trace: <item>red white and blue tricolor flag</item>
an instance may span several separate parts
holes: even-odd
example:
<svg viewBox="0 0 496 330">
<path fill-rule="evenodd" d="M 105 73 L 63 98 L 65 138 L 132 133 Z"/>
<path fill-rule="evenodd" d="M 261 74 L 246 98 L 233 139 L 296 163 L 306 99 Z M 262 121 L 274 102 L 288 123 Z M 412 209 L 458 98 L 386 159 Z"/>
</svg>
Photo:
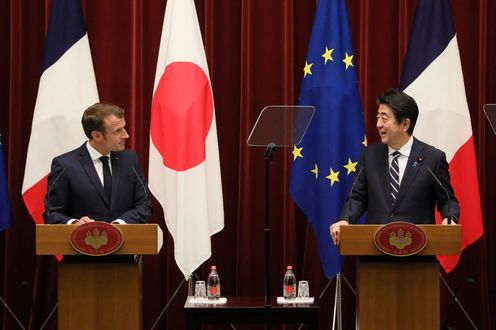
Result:
<svg viewBox="0 0 496 330">
<path fill-rule="evenodd" d="M 88 38 L 81 7 L 80 0 L 53 0 L 50 15 L 44 51 L 42 70 L 32 123 L 22 190 L 23 199 L 31 215 L 36 223 L 43 223 L 44 199 L 47 189 L 47 176 L 50 171 L 51 162 L 54 157 L 75 148 L 80 145 L 86 138 L 81 125 L 81 118 L 85 109 L 99 101 Z"/>
<path fill-rule="evenodd" d="M 365 132 L 362 108 L 358 88 L 357 74 L 354 66 L 352 45 L 345 0 L 319 0 L 316 11 L 305 66 L 299 104 L 313 106 L 317 109 L 304 137 L 300 144 L 293 146 L 292 168 L 290 190 L 293 199 L 306 216 L 313 227 L 317 240 L 321 263 L 326 277 L 331 278 L 341 270 L 343 260 L 331 239 L 329 228 L 331 224 L 339 220 L 340 211 L 356 175 L 359 157 L 366 144 Z"/>
<path fill-rule="evenodd" d="M 455 27 L 449 0 L 419 0 L 417 7 L 402 76 L 400 87 L 415 99 L 419 107 L 419 116 L 414 133 L 416 137 L 446 152 L 452 184 L 460 204 L 461 212 L 459 222 L 462 226 L 462 248 L 466 247 L 481 237 L 483 233 L 479 186 L 473 137 L 469 110 L 467 102 Z M 451 271 L 458 263 L 459 256 L 444 256 L 438 258 L 446 272 Z M 441 221 L 439 213 L 437 215 L 437 223 Z"/>
<path fill-rule="evenodd" d="M 11 224 L 12 219 L 11 216 L 11 210 L 8 189 L 8 180 L 7 173 L 5 165 L 4 151 L 1 138 L 1 133 L 0 135 L 0 231 L 7 229 Z"/>
</svg>

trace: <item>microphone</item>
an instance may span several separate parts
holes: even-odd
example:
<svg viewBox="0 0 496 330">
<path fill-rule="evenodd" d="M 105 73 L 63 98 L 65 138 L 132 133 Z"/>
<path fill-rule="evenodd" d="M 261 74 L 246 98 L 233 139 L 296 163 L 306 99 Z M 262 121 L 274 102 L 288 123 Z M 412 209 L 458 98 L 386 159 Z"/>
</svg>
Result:
<svg viewBox="0 0 496 330">
<path fill-rule="evenodd" d="M 142 219 L 141 220 L 146 223 L 147 221 L 151 216 L 152 215 L 151 200 L 149 199 L 148 190 L 146 186 L 134 166 L 132 167 L 134 174 L 135 174 L 143 189 L 145 197 L 145 203 L 147 206 L 147 210 L 144 210 L 142 215 Z M 140 256 L 138 261 L 141 261 L 141 256 Z"/>
<path fill-rule="evenodd" d="M 48 189 L 47 194 L 47 198 L 46 198 L 49 204 L 52 189 L 53 189 L 64 172 L 65 172 L 66 168 L 62 168 L 62 170 L 53 181 L 53 182 Z M 50 213 L 50 209 L 48 207 L 46 210 L 46 217 L 49 217 Z"/>
<path fill-rule="evenodd" d="M 134 166 L 132 168 L 134 173 L 136 176 L 142 187 L 144 191 L 146 201 L 147 199 L 148 201 L 148 195 L 146 187 L 144 183 L 141 179 L 139 175 Z"/>
<path fill-rule="evenodd" d="M 471 277 L 467 277 L 460 281 L 454 291 L 451 291 L 452 297 L 450 301 L 444 321 L 442 324 L 441 329 L 444 330 L 455 330 L 455 328 L 448 326 L 449 315 L 454 304 L 456 301 L 459 305 L 461 303 L 458 299 L 458 293 L 462 286 L 465 284 L 475 285 L 477 283 L 475 279 Z"/>
<path fill-rule="evenodd" d="M 451 211 L 451 200 L 449 194 L 447 190 L 441 182 L 429 167 L 427 167 L 427 168 L 429 172 L 438 184 L 443 190 L 445 193 L 447 197 L 448 209 L 448 221 L 457 223 L 453 220 L 453 219 Z"/>
<path fill-rule="evenodd" d="M 354 181 L 350 190 L 348 202 L 349 202 L 349 210 L 348 223 L 351 223 L 352 207 L 352 194 L 354 190 L 354 188 L 363 170 L 363 166 L 361 166 L 359 171 Z"/>
</svg>

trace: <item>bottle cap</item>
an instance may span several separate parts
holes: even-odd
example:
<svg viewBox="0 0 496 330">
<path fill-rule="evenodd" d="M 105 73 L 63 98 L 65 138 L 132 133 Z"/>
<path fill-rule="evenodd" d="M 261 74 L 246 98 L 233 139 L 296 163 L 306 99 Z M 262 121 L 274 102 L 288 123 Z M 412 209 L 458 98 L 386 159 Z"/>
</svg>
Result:
<svg viewBox="0 0 496 330">
<path fill-rule="evenodd" d="M 216 266 L 214 265 L 212 265 L 211 268 L 211 270 L 216 270 Z"/>
<path fill-rule="evenodd" d="M 292 270 L 293 269 L 292 265 L 287 265 L 287 270 Z"/>
</svg>

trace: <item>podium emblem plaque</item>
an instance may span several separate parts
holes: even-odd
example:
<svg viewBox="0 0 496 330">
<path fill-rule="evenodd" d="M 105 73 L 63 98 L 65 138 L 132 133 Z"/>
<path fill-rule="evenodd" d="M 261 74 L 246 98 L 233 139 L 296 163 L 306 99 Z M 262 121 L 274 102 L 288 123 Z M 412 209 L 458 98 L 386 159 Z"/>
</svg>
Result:
<svg viewBox="0 0 496 330">
<path fill-rule="evenodd" d="M 414 255 L 421 251 L 425 248 L 427 241 L 424 231 L 419 227 L 413 224 L 405 222 L 393 222 L 379 228 L 375 234 L 374 241 L 375 244 L 378 249 L 387 255 L 401 257 Z"/>
<path fill-rule="evenodd" d="M 70 242 L 73 248 L 82 254 L 94 256 L 101 256 L 110 254 L 118 250 L 121 246 L 123 242 L 123 237 L 121 231 L 116 226 L 103 222 L 92 222 L 76 227 L 72 232 Z"/>
</svg>

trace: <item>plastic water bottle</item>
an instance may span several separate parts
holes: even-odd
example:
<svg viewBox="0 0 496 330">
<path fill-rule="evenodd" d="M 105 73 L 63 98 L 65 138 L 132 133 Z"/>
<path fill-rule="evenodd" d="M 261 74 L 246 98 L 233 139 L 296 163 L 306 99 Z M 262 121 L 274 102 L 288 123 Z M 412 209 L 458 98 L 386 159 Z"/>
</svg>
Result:
<svg viewBox="0 0 496 330">
<path fill-rule="evenodd" d="M 220 297 L 220 281 L 219 276 L 217 272 L 216 266 L 211 266 L 211 270 L 207 281 L 207 295 L 208 299 L 219 299 Z"/>
<path fill-rule="evenodd" d="M 293 266 L 289 265 L 288 264 L 286 272 L 284 276 L 283 285 L 283 297 L 286 299 L 292 299 L 296 298 L 296 278 L 293 271 Z"/>
</svg>

